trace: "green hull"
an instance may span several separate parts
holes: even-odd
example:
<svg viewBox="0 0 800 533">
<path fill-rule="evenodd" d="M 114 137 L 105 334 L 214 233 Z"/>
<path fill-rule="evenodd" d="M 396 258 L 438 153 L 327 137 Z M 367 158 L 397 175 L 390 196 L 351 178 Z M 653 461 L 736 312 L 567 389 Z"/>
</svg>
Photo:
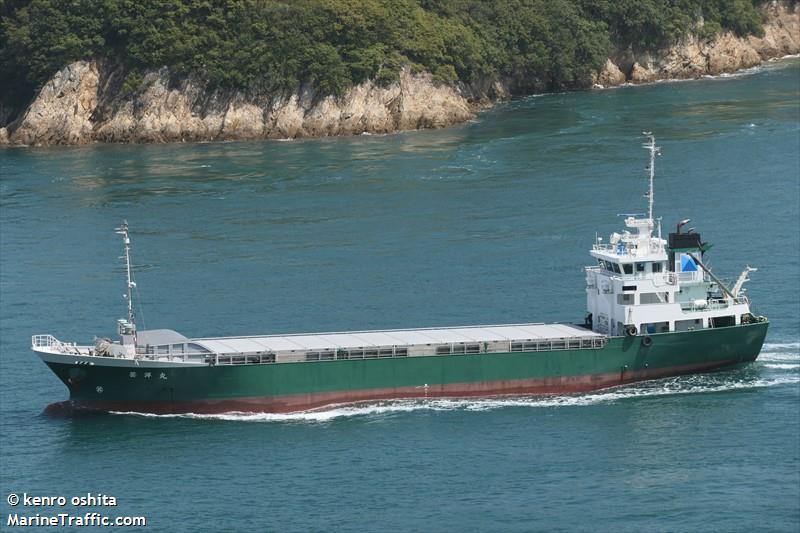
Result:
<svg viewBox="0 0 800 533">
<path fill-rule="evenodd" d="M 148 368 L 76 365 L 50 362 L 46 363 L 70 389 L 70 408 L 164 413 L 177 412 L 224 412 L 228 411 L 281 412 L 307 409 L 329 404 L 395 398 L 489 396 L 496 395 L 566 393 L 586 391 L 637 381 L 708 370 L 755 360 L 765 339 L 768 322 L 756 324 L 652 335 L 650 346 L 642 336 L 611 338 L 603 348 L 591 349 L 461 355 L 402 357 L 379 359 L 213 366 Z"/>
</svg>

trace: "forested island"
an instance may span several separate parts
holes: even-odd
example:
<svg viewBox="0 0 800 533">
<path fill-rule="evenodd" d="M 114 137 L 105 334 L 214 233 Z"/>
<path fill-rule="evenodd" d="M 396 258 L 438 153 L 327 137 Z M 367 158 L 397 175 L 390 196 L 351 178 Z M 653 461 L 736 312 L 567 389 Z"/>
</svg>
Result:
<svg viewBox="0 0 800 533">
<path fill-rule="evenodd" d="M 750 0 L 442 0 L 184 0 L 107 0 L 103 1 L 7 0 L 0 3 L 0 127 L 0 141 L 29 144 L 74 143 L 97 141 L 160 141 L 332 135 L 442 126 L 466 120 L 479 107 L 499 99 L 531 93 L 728 72 L 799 50 L 797 2 L 767 3 Z"/>
</svg>

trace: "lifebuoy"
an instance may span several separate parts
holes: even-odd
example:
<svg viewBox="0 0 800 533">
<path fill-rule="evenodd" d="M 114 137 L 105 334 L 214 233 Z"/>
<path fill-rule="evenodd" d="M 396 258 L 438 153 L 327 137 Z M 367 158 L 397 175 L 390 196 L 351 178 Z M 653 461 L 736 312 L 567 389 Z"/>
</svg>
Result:
<svg viewBox="0 0 800 533">
<path fill-rule="evenodd" d="M 653 341 L 651 337 L 649 336 L 645 336 L 642 340 L 641 342 L 643 346 L 648 347 L 652 345 Z"/>
<path fill-rule="evenodd" d="M 637 332 L 637 328 L 632 325 L 628 325 L 630 326 L 626 326 L 625 331 L 626 335 L 631 337 L 636 336 Z"/>
</svg>

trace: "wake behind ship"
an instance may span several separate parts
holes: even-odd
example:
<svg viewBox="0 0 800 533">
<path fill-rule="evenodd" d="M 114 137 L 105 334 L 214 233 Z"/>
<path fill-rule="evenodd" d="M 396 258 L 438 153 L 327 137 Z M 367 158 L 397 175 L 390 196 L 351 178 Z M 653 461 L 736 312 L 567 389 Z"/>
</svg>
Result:
<svg viewBox="0 0 800 533">
<path fill-rule="evenodd" d="M 597 263 L 586 268 L 587 311 L 581 324 L 522 324 L 191 339 L 170 329 L 137 331 L 133 308 L 134 282 L 130 259 L 131 244 L 127 222 L 117 229 L 124 242 L 127 277 L 127 318 L 118 320 L 119 341 L 100 339 L 93 346 L 62 342 L 51 335 L 33 335 L 32 348 L 67 387 L 71 396 L 64 408 L 94 411 L 132 411 L 153 413 L 290 412 L 334 404 L 384 399 L 545 394 L 582 392 L 644 380 L 711 370 L 757 359 L 768 329 L 767 318 L 753 314 L 743 286 L 753 269 L 747 266 L 730 289 L 703 262 L 709 247 L 694 230 L 684 231 L 685 219 L 664 240 L 660 220 L 653 217 L 655 158 L 659 151 L 652 136 L 648 134 L 649 160 L 648 214 L 624 215 L 626 230 L 612 235 L 606 244 L 598 237 L 589 253 Z"/>
</svg>

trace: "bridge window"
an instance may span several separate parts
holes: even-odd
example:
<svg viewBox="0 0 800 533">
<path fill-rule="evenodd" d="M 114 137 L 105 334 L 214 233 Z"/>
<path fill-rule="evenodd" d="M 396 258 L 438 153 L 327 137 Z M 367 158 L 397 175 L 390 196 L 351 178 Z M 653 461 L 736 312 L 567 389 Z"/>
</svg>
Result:
<svg viewBox="0 0 800 533">
<path fill-rule="evenodd" d="M 623 270 L 625 274 L 633 274 L 633 265 L 629 263 L 621 265 L 623 266 Z"/>
<path fill-rule="evenodd" d="M 635 265 L 637 274 L 638 273 L 645 272 L 645 263 L 636 263 Z"/>
<path fill-rule="evenodd" d="M 656 262 L 652 263 L 652 272 L 654 273 L 658 273 L 662 272 L 662 263 L 654 263 Z"/>
</svg>

